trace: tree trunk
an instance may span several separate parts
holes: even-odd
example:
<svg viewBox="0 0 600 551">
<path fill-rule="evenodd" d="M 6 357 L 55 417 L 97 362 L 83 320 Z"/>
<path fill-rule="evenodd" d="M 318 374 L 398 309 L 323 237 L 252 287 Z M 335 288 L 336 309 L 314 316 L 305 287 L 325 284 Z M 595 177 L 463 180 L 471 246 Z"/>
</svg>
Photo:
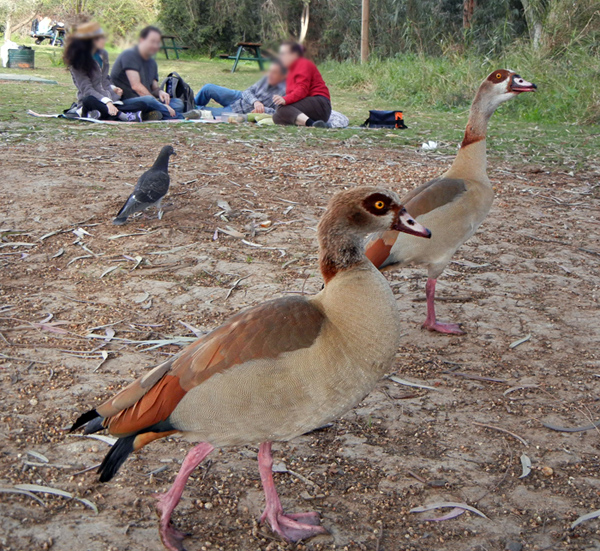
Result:
<svg viewBox="0 0 600 551">
<path fill-rule="evenodd" d="M 520 0 L 523 6 L 525 18 L 534 50 L 538 50 L 541 44 L 543 32 L 543 24 L 540 15 L 534 8 L 530 0 Z"/>
<path fill-rule="evenodd" d="M 12 14 L 9 12 L 7 15 L 5 23 L 4 40 L 8 42 L 11 38 L 11 24 Z"/>
<path fill-rule="evenodd" d="M 361 63 L 365 63 L 368 62 L 369 56 L 369 30 L 370 8 L 369 0 L 362 0 L 362 8 L 361 31 Z"/>
<path fill-rule="evenodd" d="M 299 39 L 299 43 L 302 44 L 304 43 L 308 30 L 310 15 L 310 2 L 305 1 L 303 5 L 303 9 L 301 17 L 301 22 Z"/>
<path fill-rule="evenodd" d="M 19 31 L 25 26 L 31 23 L 36 14 L 35 12 L 31 12 L 27 17 L 20 20 L 19 22 L 12 26 L 11 33 L 15 33 Z"/>
<path fill-rule="evenodd" d="M 476 5 L 476 0 L 463 0 L 463 29 L 471 29 L 472 21 Z"/>
</svg>

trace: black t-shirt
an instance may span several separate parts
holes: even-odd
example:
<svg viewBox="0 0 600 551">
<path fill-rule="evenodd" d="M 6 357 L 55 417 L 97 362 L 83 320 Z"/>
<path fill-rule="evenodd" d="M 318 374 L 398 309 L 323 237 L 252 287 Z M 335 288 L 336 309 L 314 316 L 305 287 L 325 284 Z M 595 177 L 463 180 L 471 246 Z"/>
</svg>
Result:
<svg viewBox="0 0 600 551">
<path fill-rule="evenodd" d="M 158 69 L 156 61 L 152 58 L 146 60 L 140 55 L 137 46 L 122 52 L 117 58 L 112 68 L 111 75 L 111 80 L 114 85 L 123 89 L 123 94 L 122 99 L 128 99 L 140 96 L 131 87 L 129 80 L 126 74 L 126 70 L 133 70 L 139 73 L 141 82 L 151 93 L 153 81 L 158 81 Z"/>
</svg>

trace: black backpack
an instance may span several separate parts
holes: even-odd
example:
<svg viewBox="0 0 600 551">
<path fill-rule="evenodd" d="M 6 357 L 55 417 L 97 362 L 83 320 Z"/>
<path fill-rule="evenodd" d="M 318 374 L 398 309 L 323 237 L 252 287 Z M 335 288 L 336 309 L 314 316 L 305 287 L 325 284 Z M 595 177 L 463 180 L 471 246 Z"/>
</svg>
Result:
<svg viewBox="0 0 600 551">
<path fill-rule="evenodd" d="M 177 98 L 183 101 L 184 105 L 184 111 L 189 111 L 195 109 L 195 96 L 192 89 L 177 72 L 172 72 L 164 79 L 160 87 L 169 94 L 171 98 Z"/>
<path fill-rule="evenodd" d="M 384 111 L 378 110 L 370 110 L 369 113 L 370 113 L 369 117 L 362 126 L 372 128 L 388 128 L 403 129 L 407 128 L 404 123 L 403 112 L 399 110 Z"/>
</svg>

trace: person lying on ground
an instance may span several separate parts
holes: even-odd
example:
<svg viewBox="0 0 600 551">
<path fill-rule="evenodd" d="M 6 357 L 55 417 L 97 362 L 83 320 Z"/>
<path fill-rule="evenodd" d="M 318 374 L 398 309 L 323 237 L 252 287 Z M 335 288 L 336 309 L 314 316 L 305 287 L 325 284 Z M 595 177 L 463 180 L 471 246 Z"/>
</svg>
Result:
<svg viewBox="0 0 600 551">
<path fill-rule="evenodd" d="M 330 93 L 318 69 L 314 63 L 304 57 L 304 49 L 299 43 L 287 41 L 280 46 L 279 57 L 281 62 L 288 70 L 285 96 L 275 95 L 273 101 L 277 107 L 273 119 L 276 124 L 287 125 L 312 126 L 326 128 L 331 112 Z"/>
<path fill-rule="evenodd" d="M 225 111 L 244 114 L 253 113 L 261 113 L 274 114 L 276 106 L 273 102 L 273 96 L 285 94 L 285 82 L 287 70 L 277 61 L 271 64 L 265 76 L 244 91 L 235 90 L 212 84 L 205 84 L 195 97 L 195 102 L 198 108 L 212 111 L 213 115 L 219 115 Z M 223 107 L 205 107 L 212 100 Z"/>
<path fill-rule="evenodd" d="M 151 110 L 159 113 L 163 117 L 158 117 L 154 112 L 150 118 L 181 119 L 184 105 L 180 99 L 170 97 L 168 93 L 160 89 L 158 79 L 158 67 L 156 62 L 153 58 L 158 52 L 162 46 L 162 32 L 154 26 L 147 26 L 140 32 L 138 44 L 134 47 L 123 51 L 117 58 L 112 69 L 111 76 L 113 83 L 123 89 L 123 103 L 126 107 L 130 102 L 143 101 Z"/>
<path fill-rule="evenodd" d="M 111 84 L 109 76 L 109 59 L 108 54 L 104 49 L 106 41 L 105 35 L 98 23 L 91 21 L 75 27 L 69 38 L 64 53 L 64 60 L 70 71 L 74 83 L 77 89 L 77 111 L 81 116 L 105 120 L 136 121 L 141 122 L 143 113 L 149 110 L 143 102 L 133 102 L 125 107 L 121 99 L 122 90 Z"/>
</svg>

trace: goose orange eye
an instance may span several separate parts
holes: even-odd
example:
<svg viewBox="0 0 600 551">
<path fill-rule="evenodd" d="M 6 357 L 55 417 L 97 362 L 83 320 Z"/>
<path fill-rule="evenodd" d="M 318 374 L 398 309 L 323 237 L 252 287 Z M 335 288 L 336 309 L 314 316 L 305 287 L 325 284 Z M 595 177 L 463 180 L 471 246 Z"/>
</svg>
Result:
<svg viewBox="0 0 600 551">
<path fill-rule="evenodd" d="M 501 73 L 497 73 L 496 76 L 497 79 L 501 79 L 502 77 Z"/>
<path fill-rule="evenodd" d="M 375 208 L 376 208 L 380 210 L 384 208 L 385 207 L 385 203 L 382 201 L 378 201 L 374 203 Z"/>
</svg>

